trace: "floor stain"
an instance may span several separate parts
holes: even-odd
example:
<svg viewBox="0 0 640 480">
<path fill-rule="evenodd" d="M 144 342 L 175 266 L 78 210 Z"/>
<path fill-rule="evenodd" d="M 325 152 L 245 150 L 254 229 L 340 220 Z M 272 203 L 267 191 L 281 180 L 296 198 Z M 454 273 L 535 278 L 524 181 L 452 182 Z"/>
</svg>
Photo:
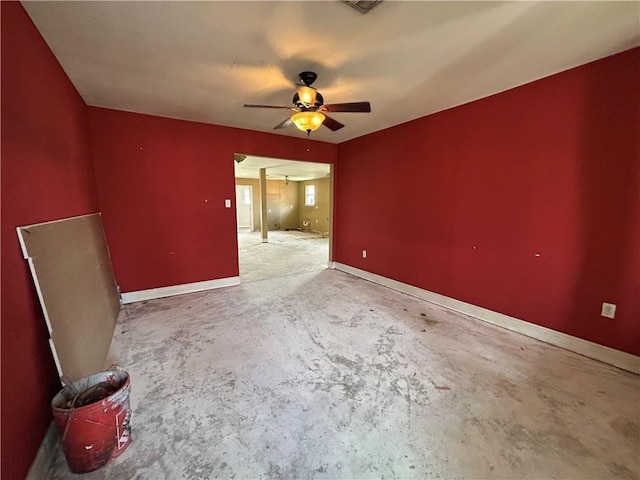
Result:
<svg viewBox="0 0 640 480">
<path fill-rule="evenodd" d="M 608 466 L 611 473 L 611 478 L 627 480 L 636 480 L 639 478 L 638 475 L 625 466 L 614 462 L 610 462 Z"/>
<path fill-rule="evenodd" d="M 557 443 L 563 452 L 567 452 L 569 454 L 576 455 L 582 457 L 593 457 L 592 453 L 580 440 L 573 436 L 565 432 L 555 432 L 553 436 L 556 438 Z"/>
<path fill-rule="evenodd" d="M 634 422 L 630 420 L 623 418 L 618 417 L 613 420 L 609 423 L 610 427 L 618 434 L 622 436 L 630 442 L 636 445 L 640 448 L 640 427 Z"/>
</svg>

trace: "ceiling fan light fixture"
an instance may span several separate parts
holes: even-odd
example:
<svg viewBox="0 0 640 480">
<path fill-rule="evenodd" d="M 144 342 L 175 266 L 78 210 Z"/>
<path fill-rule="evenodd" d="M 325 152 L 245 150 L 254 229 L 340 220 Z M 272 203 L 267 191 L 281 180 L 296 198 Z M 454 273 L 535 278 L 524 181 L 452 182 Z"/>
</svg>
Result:
<svg viewBox="0 0 640 480">
<path fill-rule="evenodd" d="M 315 111 L 310 111 L 306 112 L 299 112 L 292 115 L 291 118 L 292 121 L 296 126 L 300 130 L 308 133 L 317 130 L 321 126 L 325 119 L 325 115 L 319 112 Z"/>
<path fill-rule="evenodd" d="M 245 104 L 244 108 L 259 108 L 282 109 L 297 112 L 273 128 L 278 129 L 288 127 L 293 123 L 299 130 L 307 132 L 308 136 L 313 131 L 317 130 L 321 125 L 334 132 L 345 126 L 341 123 L 322 112 L 354 112 L 367 113 L 371 112 L 370 103 L 365 101 L 344 103 L 324 104 L 324 99 L 321 93 L 310 85 L 318 78 L 316 72 L 304 71 L 299 74 L 300 83 L 297 87 L 292 99 L 292 106 Z"/>
</svg>

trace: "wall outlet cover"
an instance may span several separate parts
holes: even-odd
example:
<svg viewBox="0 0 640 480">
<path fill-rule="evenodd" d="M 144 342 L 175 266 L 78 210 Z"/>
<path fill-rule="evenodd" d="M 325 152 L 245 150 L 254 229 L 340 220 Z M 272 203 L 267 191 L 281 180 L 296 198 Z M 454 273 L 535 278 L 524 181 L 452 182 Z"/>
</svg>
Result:
<svg viewBox="0 0 640 480">
<path fill-rule="evenodd" d="M 601 316 L 612 319 L 615 318 L 616 306 L 615 304 L 612 304 L 604 302 L 602 305 Z"/>
</svg>

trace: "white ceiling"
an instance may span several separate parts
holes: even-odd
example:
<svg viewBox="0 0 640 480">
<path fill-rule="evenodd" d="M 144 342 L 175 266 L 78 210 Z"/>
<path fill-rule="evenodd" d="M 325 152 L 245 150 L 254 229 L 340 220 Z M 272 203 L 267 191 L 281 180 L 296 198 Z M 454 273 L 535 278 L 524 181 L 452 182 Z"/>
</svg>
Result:
<svg viewBox="0 0 640 480">
<path fill-rule="evenodd" d="M 640 2 L 402 2 L 385 0 L 364 16 L 339 1 L 127 2 L 27 2 L 23 4 L 87 104 L 270 132 L 288 115 L 284 110 L 244 109 L 243 103 L 290 105 L 298 72 L 311 69 L 319 74 L 316 86 L 328 103 L 370 100 L 373 113 L 336 113 L 331 116 L 347 126 L 335 133 L 321 127 L 311 138 L 337 143 L 498 92 L 630 48 L 640 44 Z M 275 133 L 300 137 L 307 135 L 292 126 Z"/>
<path fill-rule="evenodd" d="M 286 176 L 292 181 L 301 181 L 329 177 L 330 169 L 330 165 L 321 163 L 283 160 L 256 156 L 248 156 L 240 163 L 234 161 L 236 178 L 246 178 L 259 179 L 259 168 L 266 168 L 266 172 L 267 180 L 284 180 Z"/>
</svg>

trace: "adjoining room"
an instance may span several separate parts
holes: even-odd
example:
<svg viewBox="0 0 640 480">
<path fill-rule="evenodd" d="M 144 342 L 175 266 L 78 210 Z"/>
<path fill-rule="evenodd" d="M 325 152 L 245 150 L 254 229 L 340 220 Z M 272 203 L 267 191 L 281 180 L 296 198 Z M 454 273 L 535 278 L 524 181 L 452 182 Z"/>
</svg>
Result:
<svg viewBox="0 0 640 480">
<path fill-rule="evenodd" d="M 234 159 L 239 260 L 240 279 L 243 283 L 277 277 L 326 269 L 329 263 L 329 250 L 332 220 L 332 206 L 331 165 L 325 164 L 275 159 L 235 154 Z M 261 228 L 263 219 L 267 228 Z M 265 178 L 261 178 L 262 170 Z"/>
</svg>

